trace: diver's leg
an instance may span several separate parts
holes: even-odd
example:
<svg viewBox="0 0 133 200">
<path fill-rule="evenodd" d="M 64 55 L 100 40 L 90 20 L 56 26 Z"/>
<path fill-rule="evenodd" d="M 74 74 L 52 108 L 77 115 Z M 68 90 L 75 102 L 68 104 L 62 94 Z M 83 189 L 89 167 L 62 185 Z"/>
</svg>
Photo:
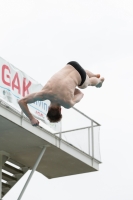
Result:
<svg viewBox="0 0 133 200">
<path fill-rule="evenodd" d="M 87 86 L 94 86 L 98 87 L 98 88 L 102 86 L 104 79 L 104 78 L 91 77 L 89 80 L 89 85 Z"/>
<path fill-rule="evenodd" d="M 87 75 L 90 77 L 88 78 L 95 77 L 100 78 L 100 74 L 94 74 L 91 72 L 87 70 L 85 70 Z"/>
</svg>

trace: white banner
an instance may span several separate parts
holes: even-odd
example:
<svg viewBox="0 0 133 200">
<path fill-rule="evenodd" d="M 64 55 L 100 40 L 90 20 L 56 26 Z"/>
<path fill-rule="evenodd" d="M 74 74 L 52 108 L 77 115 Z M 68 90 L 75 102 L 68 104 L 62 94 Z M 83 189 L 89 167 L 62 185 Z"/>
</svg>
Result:
<svg viewBox="0 0 133 200">
<path fill-rule="evenodd" d="M 7 62 L 3 59 L 0 56 L 0 75 L 1 73 L 0 82 L 0 98 L 1 98 L 14 107 L 18 110 L 21 111 L 21 110 L 17 102 L 18 102 L 19 99 L 26 96 L 27 95 L 41 90 L 43 86 L 30 77 L 26 74 L 15 67 L 11 64 Z M 30 104 L 28 104 L 29 110 L 30 108 L 31 113 L 40 118 L 48 122 L 46 116 L 50 102 L 47 100 L 45 101 L 38 101 L 34 103 Z M 60 127 L 60 123 L 49 123 L 49 126 L 59 131 Z"/>
</svg>

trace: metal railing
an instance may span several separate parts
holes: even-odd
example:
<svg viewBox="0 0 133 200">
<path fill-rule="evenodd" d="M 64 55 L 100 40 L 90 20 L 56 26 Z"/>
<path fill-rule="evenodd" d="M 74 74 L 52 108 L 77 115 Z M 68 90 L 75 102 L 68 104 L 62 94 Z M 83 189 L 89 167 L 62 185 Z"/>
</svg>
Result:
<svg viewBox="0 0 133 200">
<path fill-rule="evenodd" d="M 100 148 L 99 133 L 99 129 L 101 125 L 97 122 L 80 111 L 76 108 L 74 107 L 71 109 L 77 112 L 75 113 L 79 113 L 82 117 L 85 117 L 88 121 L 89 126 L 84 126 L 79 128 L 75 128 L 67 130 L 62 130 L 62 127 L 60 127 L 60 131 L 58 132 L 52 131 L 54 132 L 50 132 L 61 139 L 59 140 L 63 140 L 87 154 L 91 156 L 93 158 L 99 161 L 101 161 Z M 0 100 L 0 104 L 5 106 L 6 109 L 9 109 L 21 116 L 21 118 L 24 118 L 28 120 L 28 118 L 27 117 L 23 115 L 23 113 L 19 111 L 12 106 L 8 104 L 8 103 L 1 99 Z M 36 116 L 34 116 L 43 122 L 45 124 L 46 124 L 45 121 Z M 47 131 L 49 132 L 48 129 Z"/>
<path fill-rule="evenodd" d="M 57 136 L 62 140 L 64 140 L 71 145 L 79 149 L 85 153 L 86 153 L 96 160 L 101 161 L 100 148 L 99 134 L 100 127 L 101 125 L 94 120 L 89 117 L 77 109 L 78 108 L 73 107 L 73 110 L 77 112 L 89 120 L 89 126 L 85 126 L 83 127 L 66 130 L 63 130 L 62 132 L 62 127 L 60 131 L 61 132 L 53 133 Z M 78 140 L 77 145 L 76 143 L 76 139 Z"/>
</svg>

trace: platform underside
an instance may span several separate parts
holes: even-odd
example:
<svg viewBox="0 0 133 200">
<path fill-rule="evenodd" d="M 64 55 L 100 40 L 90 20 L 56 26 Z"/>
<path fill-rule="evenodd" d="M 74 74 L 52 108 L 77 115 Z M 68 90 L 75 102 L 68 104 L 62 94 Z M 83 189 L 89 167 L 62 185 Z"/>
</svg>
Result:
<svg viewBox="0 0 133 200">
<path fill-rule="evenodd" d="M 0 116 L 0 150 L 4 151 L 10 154 L 10 158 L 30 168 L 32 168 L 41 151 L 41 147 L 49 143 L 50 147 L 47 147 L 46 151 L 37 169 L 37 171 L 41 173 L 48 178 L 53 178 L 71 175 L 89 172 L 96 171 L 96 169 L 92 167 L 71 155 L 45 140 L 41 138 L 27 130 L 2 116 Z M 35 126 L 34 129 L 38 130 Z"/>
</svg>

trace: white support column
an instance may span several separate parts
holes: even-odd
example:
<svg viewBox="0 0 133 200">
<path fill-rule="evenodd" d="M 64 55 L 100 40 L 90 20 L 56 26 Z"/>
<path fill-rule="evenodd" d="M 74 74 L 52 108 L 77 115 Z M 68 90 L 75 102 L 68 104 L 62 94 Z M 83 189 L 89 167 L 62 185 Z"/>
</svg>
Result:
<svg viewBox="0 0 133 200">
<path fill-rule="evenodd" d="M 9 154 L 3 151 L 0 151 L 0 200 L 2 200 L 2 167 L 6 161 L 9 157 Z"/>
<path fill-rule="evenodd" d="M 24 193 L 30 181 L 32 176 L 33 176 L 33 174 L 38 166 L 42 158 L 47 147 L 47 146 L 46 144 L 43 148 L 43 151 L 42 149 L 41 153 L 38 158 L 29 176 L 20 194 L 18 198 L 18 200 L 20 200 Z"/>
</svg>

